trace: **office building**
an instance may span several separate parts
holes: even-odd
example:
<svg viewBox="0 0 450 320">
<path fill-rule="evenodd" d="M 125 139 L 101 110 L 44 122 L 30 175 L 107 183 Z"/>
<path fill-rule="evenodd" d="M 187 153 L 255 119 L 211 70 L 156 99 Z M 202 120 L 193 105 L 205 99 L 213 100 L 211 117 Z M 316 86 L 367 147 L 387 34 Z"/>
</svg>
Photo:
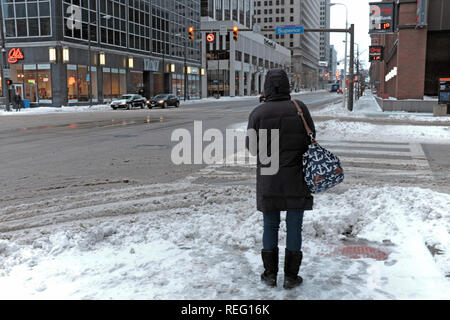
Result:
<svg viewBox="0 0 450 320">
<path fill-rule="evenodd" d="M 252 19 L 254 8 L 254 2 L 250 0 L 203 0 L 202 7 L 201 30 L 205 30 L 201 35 L 204 39 L 209 35 L 211 42 L 206 41 L 202 43 L 202 52 L 205 57 L 203 66 L 207 71 L 207 80 L 203 78 L 202 89 L 203 95 L 240 96 L 261 93 L 263 90 L 265 75 L 270 68 L 282 68 L 289 72 L 291 61 L 291 51 L 256 32 L 252 31 L 253 23 Z M 238 40 L 234 41 L 232 30 L 234 26 L 238 26 Z M 221 27 L 227 31 L 222 34 L 218 31 Z"/>
<path fill-rule="evenodd" d="M 294 89 L 309 88 L 317 88 L 319 83 L 320 35 L 318 32 L 309 32 L 302 34 L 294 34 L 278 35 L 273 31 L 263 33 L 267 38 L 287 48 L 292 51 L 291 82 Z M 321 25 L 320 14 L 320 0 L 255 0 L 255 6 L 254 23 L 263 28 L 272 29 L 280 25 L 303 25 L 305 29 L 319 29 Z"/>
<path fill-rule="evenodd" d="M 125 93 L 141 93 L 147 97 L 160 93 L 175 93 L 183 97 L 196 98 L 200 97 L 201 58 L 200 51 L 200 43 L 188 41 L 186 26 L 192 26 L 196 28 L 200 27 L 200 0 L 72 0 L 52 1 L 44 0 L 34 1 L 11 0 L 2 2 L 3 21 L 8 59 L 7 68 L 15 90 L 33 105 L 45 105 L 56 106 L 77 104 L 98 103 L 108 101 Z"/>
</svg>

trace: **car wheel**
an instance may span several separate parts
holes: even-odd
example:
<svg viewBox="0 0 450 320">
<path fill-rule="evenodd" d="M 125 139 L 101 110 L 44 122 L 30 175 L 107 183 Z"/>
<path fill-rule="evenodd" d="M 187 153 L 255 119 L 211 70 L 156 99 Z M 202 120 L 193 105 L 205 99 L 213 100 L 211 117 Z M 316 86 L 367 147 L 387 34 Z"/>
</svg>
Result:
<svg viewBox="0 0 450 320">
<path fill-rule="evenodd" d="M 144 109 L 145 105 L 144 103 L 141 103 L 140 106 L 141 109 Z"/>
<path fill-rule="evenodd" d="M 112 107 L 113 110 L 117 110 L 117 107 Z"/>
<path fill-rule="evenodd" d="M 180 103 L 178 102 L 177 103 L 176 101 L 175 106 L 177 109 L 180 105 Z"/>
<path fill-rule="evenodd" d="M 126 109 L 129 110 L 131 110 L 131 104 L 127 104 L 127 105 Z"/>
<path fill-rule="evenodd" d="M 147 106 L 148 109 L 152 109 L 153 107 L 150 105 Z"/>
<path fill-rule="evenodd" d="M 163 106 L 162 107 L 162 108 L 166 108 L 167 106 L 167 102 L 164 102 Z"/>
</svg>

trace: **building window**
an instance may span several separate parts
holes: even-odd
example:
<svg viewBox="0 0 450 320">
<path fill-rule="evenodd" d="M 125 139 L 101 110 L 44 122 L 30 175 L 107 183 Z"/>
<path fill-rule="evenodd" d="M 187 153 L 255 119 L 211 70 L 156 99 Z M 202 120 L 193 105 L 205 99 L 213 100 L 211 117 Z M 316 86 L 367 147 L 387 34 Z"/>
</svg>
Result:
<svg viewBox="0 0 450 320">
<path fill-rule="evenodd" d="M 30 0 L 26 2 L 22 0 L 8 0 L 3 5 L 3 15 L 5 26 L 5 37 L 9 38 L 24 37 L 28 37 L 51 36 L 51 24 L 50 20 L 51 16 L 50 4 L 50 0 Z"/>
<path fill-rule="evenodd" d="M 67 82 L 68 94 L 67 98 L 69 103 L 84 102 L 89 101 L 89 87 L 91 84 L 91 96 L 93 103 L 98 101 L 97 67 L 92 67 L 90 74 L 88 66 L 82 65 L 75 65 L 67 64 Z"/>
</svg>

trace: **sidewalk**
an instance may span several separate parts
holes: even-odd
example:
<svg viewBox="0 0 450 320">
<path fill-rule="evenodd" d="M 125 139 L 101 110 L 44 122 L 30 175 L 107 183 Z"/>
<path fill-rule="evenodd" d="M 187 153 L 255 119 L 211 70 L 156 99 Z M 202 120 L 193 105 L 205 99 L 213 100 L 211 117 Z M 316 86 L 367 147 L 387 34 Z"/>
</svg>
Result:
<svg viewBox="0 0 450 320">
<path fill-rule="evenodd" d="M 383 112 L 376 101 L 373 95 L 368 93 L 354 103 L 353 111 L 351 112 L 340 103 L 330 105 L 319 110 L 313 110 L 311 115 L 322 116 L 332 116 L 338 118 L 368 118 L 379 119 L 402 120 L 413 122 L 441 122 L 450 121 L 450 115 L 439 117 L 434 117 L 432 113 L 412 113 L 396 111 L 387 111 Z"/>
</svg>

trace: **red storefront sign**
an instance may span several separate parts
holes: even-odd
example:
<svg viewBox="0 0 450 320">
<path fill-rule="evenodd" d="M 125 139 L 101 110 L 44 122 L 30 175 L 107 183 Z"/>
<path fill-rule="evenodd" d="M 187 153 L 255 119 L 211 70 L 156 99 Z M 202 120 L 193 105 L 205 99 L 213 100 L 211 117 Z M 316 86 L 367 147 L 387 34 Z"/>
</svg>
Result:
<svg viewBox="0 0 450 320">
<path fill-rule="evenodd" d="M 20 48 L 12 48 L 9 52 L 8 58 L 8 62 L 14 64 L 18 62 L 18 60 L 20 60 L 24 59 L 23 53 Z"/>
</svg>

